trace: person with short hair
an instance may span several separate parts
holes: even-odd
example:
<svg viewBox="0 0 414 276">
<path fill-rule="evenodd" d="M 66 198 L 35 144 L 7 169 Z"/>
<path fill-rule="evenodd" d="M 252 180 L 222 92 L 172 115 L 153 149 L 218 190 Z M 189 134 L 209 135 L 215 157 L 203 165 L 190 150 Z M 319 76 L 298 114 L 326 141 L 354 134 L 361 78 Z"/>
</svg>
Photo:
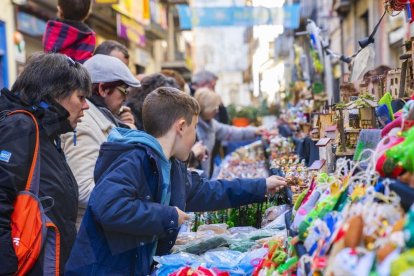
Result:
<svg viewBox="0 0 414 276">
<path fill-rule="evenodd" d="M 211 161 L 213 149 L 217 139 L 218 142 L 233 141 L 238 141 L 251 140 L 255 138 L 263 132 L 264 129 L 250 126 L 248 127 L 237 127 L 228 125 L 218 122 L 215 118 L 218 112 L 221 102 L 221 98 L 217 93 L 206 87 L 198 89 L 195 94 L 195 98 L 198 102 L 200 106 L 200 118 L 197 125 L 197 137 L 207 148 L 208 154 L 206 159 L 201 162 L 201 166 L 206 175 L 210 177 L 213 173 L 214 168 Z"/>
<path fill-rule="evenodd" d="M 60 145 L 60 136 L 65 133 L 73 135 L 72 131 L 77 127 L 88 107 L 86 99 L 91 93 L 91 81 L 88 73 L 82 65 L 61 54 L 50 54 L 38 53 L 29 58 L 24 69 L 15 82 L 10 91 L 5 88 L 0 92 L 0 157 L 0 201 L 0 275 L 14 275 L 18 268 L 17 258 L 14 250 L 11 232 L 11 216 L 13 212 L 13 205 L 19 192 L 24 190 L 34 155 L 36 139 L 35 125 L 32 119 L 27 115 L 19 113 L 12 115 L 8 115 L 11 111 L 24 110 L 33 114 L 39 126 L 39 158 L 38 163 L 40 167 L 39 192 L 39 198 L 50 197 L 53 201 L 53 207 L 45 210 L 46 214 L 56 226 L 62 238 L 59 245 L 60 259 L 56 260 L 50 256 L 46 260 L 42 253 L 28 275 L 43 275 L 49 264 L 61 266 L 62 271 L 57 271 L 55 275 L 62 275 L 64 266 L 67 260 L 76 236 L 76 229 L 75 225 L 78 206 L 78 190 L 76 181 L 66 161 Z"/>
<path fill-rule="evenodd" d="M 135 123 L 138 130 L 143 130 L 142 117 L 142 110 L 143 104 L 146 98 L 151 92 L 160 87 L 168 87 L 179 88 L 179 87 L 175 80 L 160 73 L 153 73 L 155 74 L 148 75 L 143 78 L 140 83 L 141 85 L 140 87 L 131 89 L 130 93 L 127 100 L 127 105 L 131 110 L 134 115 Z"/>
<path fill-rule="evenodd" d="M 206 87 L 214 91 L 215 89 L 216 83 L 218 79 L 218 76 L 212 72 L 207 70 L 202 70 L 200 71 L 199 71 L 193 75 L 191 81 L 194 92 L 198 89 L 201 88 Z"/>
<path fill-rule="evenodd" d="M 46 27 L 42 42 L 45 52 L 62 53 L 81 63 L 83 63 L 92 56 L 96 42 L 96 33 L 87 25 L 83 22 L 87 19 L 91 12 L 92 4 L 91 0 L 58 0 L 58 19 L 48 21 Z"/>
<path fill-rule="evenodd" d="M 106 40 L 96 47 L 94 54 L 95 55 L 99 54 L 112 56 L 118 58 L 128 66 L 129 64 L 129 58 L 130 56 L 127 47 L 119 42 L 114 40 Z"/>
<path fill-rule="evenodd" d="M 95 170 L 96 185 L 91 195 L 83 221 L 65 271 L 65 275 L 150 275 L 154 256 L 168 254 L 174 244 L 181 225 L 189 216 L 184 212 L 197 212 L 231 208 L 251 203 L 264 201 L 266 192 L 273 193 L 286 185 L 285 179 L 274 176 L 264 179 L 246 179 L 207 181 L 194 172 L 188 172 L 182 161 L 186 160 L 195 141 L 197 120 L 200 109 L 194 98 L 174 88 L 162 87 L 150 93 L 145 100 L 143 107 L 143 121 L 145 132 L 120 128 L 115 128 L 102 146 Z"/>
<path fill-rule="evenodd" d="M 62 138 L 62 147 L 64 151 L 68 162 L 73 172 L 78 183 L 79 191 L 79 210 L 77 222 L 77 226 L 79 226 L 91 192 L 95 185 L 94 178 L 94 170 L 99 151 L 101 144 L 105 142 L 111 130 L 115 127 L 119 126 L 127 128 L 134 127 L 134 121 L 132 116 L 122 121 L 120 119 L 122 115 L 123 104 L 125 101 L 130 87 L 138 87 L 139 83 L 132 74 L 127 66 L 115 57 L 98 54 L 89 59 L 84 65 L 91 77 L 93 85 L 92 94 L 87 100 L 90 108 L 85 113 L 84 119 L 78 126 L 76 130 L 76 135 L 64 135 Z"/>
<path fill-rule="evenodd" d="M 137 88 L 132 88 L 128 96 L 127 106 L 128 106 L 134 115 L 135 123 L 138 130 L 143 130 L 144 128 L 142 122 L 142 110 L 143 104 L 146 98 L 151 92 L 160 87 L 169 87 L 178 88 L 180 87 L 177 83 L 175 79 L 159 73 L 148 75 L 141 80 L 141 86 Z M 206 151 L 206 147 L 201 143 L 197 142 L 193 147 L 192 152 L 188 159 L 188 165 L 193 168 L 199 168 L 201 160 L 205 159 Z"/>
</svg>

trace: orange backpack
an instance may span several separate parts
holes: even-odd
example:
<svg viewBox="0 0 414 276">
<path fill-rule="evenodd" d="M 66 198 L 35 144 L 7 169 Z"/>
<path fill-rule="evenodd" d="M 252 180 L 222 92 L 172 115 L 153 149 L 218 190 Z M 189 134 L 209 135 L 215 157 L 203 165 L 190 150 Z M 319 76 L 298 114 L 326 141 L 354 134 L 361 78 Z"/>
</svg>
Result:
<svg viewBox="0 0 414 276">
<path fill-rule="evenodd" d="M 17 110 L 7 114 L 11 115 L 19 113 L 29 115 L 34 122 L 36 133 L 36 140 L 33 158 L 25 188 L 25 190 L 19 192 L 14 203 L 14 209 L 11 217 L 12 239 L 16 255 L 18 259 L 18 270 L 16 275 L 25 275 L 30 271 L 38 260 L 39 256 L 43 252 L 42 266 L 44 275 L 59 275 L 60 267 L 59 268 L 60 256 L 60 235 L 56 225 L 45 215 L 45 210 L 42 205 L 42 200 L 52 198 L 48 197 L 40 200 L 38 196 L 40 180 L 39 126 L 33 114 L 24 110 Z"/>
</svg>

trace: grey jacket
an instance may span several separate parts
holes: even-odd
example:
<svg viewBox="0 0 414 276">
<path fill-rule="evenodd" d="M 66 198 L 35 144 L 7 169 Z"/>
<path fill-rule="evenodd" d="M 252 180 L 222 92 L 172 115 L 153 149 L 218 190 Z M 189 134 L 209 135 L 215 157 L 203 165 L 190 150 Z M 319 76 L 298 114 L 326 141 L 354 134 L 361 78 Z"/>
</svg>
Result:
<svg viewBox="0 0 414 276">
<path fill-rule="evenodd" d="M 213 119 L 208 122 L 203 120 L 199 118 L 197 129 L 197 134 L 198 140 L 203 142 L 203 143 L 207 148 L 209 154 L 208 159 L 202 162 L 201 165 L 206 174 L 209 175 L 210 171 L 211 158 L 212 158 L 211 154 L 216 140 L 223 141 L 238 141 L 249 140 L 255 138 L 257 128 L 249 126 L 250 127 L 237 127 L 223 124 L 214 119 Z"/>
</svg>

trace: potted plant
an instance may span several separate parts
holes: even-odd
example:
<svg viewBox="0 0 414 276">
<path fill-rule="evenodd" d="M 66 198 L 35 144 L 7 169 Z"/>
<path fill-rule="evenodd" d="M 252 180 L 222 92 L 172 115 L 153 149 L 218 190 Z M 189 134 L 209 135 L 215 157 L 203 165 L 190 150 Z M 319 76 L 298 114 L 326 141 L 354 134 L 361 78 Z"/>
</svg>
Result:
<svg viewBox="0 0 414 276">
<path fill-rule="evenodd" d="M 251 112 L 246 108 L 242 108 L 237 112 L 235 117 L 232 120 L 232 124 L 235 126 L 241 127 L 248 126 L 250 123 Z"/>
</svg>

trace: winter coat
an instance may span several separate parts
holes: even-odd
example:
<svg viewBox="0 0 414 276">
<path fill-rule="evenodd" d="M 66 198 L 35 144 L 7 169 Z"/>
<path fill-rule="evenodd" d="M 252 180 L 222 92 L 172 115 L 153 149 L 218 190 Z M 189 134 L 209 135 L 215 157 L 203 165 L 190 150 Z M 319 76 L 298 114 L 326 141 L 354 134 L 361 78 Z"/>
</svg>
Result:
<svg viewBox="0 0 414 276">
<path fill-rule="evenodd" d="M 83 63 L 92 56 L 95 49 L 96 41 L 96 34 L 87 25 L 82 22 L 67 20 L 49 20 L 47 23 L 43 39 L 44 52 L 62 53 L 81 63 Z"/>
<path fill-rule="evenodd" d="M 60 245 L 60 264 L 62 271 L 70 252 L 76 236 L 76 229 L 75 225 L 78 206 L 78 191 L 76 181 L 59 146 L 59 135 L 73 130 L 68 120 L 69 113 L 63 107 L 56 103 L 47 107 L 38 107 L 34 108 L 24 105 L 15 94 L 3 89 L 0 98 L 0 111 L 4 114 L 9 110 L 24 109 L 32 112 L 37 119 L 40 131 L 40 177 L 39 194 L 40 198 L 47 196 L 53 198 L 53 207 L 46 212 L 47 216 L 56 224 L 62 238 Z M 0 124 L 0 153 L 9 152 L 9 159 L 0 159 L 0 275 L 11 273 L 17 271 L 17 261 L 12 242 L 11 233 L 10 218 L 13 211 L 13 204 L 19 191 L 23 191 L 28 176 L 35 146 L 35 126 L 31 118 L 23 114 L 16 114 L 5 117 L 1 115 Z M 39 260 L 31 271 L 31 275 L 43 275 L 42 262 L 43 257 L 41 253 Z M 48 206 L 52 203 L 49 199 L 42 203 Z"/>
<path fill-rule="evenodd" d="M 221 141 L 238 141 L 249 140 L 255 138 L 257 129 L 254 127 L 237 127 L 228 125 L 221 123 L 214 119 L 207 122 L 199 118 L 197 129 L 197 136 L 198 140 L 203 142 L 203 143 L 207 148 L 209 154 L 207 159 L 201 163 L 202 168 L 206 174 L 206 175 L 210 175 L 211 165 L 212 152 L 216 140 Z"/>
<path fill-rule="evenodd" d="M 183 163 L 171 158 L 170 191 L 170 205 L 161 204 L 163 189 L 163 182 L 159 157 L 150 147 L 139 143 L 106 142 L 102 146 L 95 170 L 95 177 L 96 185 L 93 191 L 73 249 L 65 270 L 65 275 L 149 275 L 152 262 L 152 245 L 157 244 L 156 255 L 167 255 L 174 244 L 179 230 L 178 223 L 178 214 L 174 206 L 188 212 L 203 212 L 236 207 L 264 200 L 266 189 L 265 179 L 246 179 L 207 181 L 195 173 L 189 173 Z"/>
<path fill-rule="evenodd" d="M 79 189 L 79 208 L 77 222 L 77 229 L 79 227 L 89 199 L 90 194 L 95 186 L 94 177 L 94 170 L 96 162 L 98 158 L 100 146 L 106 141 L 108 136 L 114 125 L 95 104 L 88 100 L 89 109 L 84 111 L 84 116 L 81 122 L 77 124 L 76 133 L 76 146 L 75 143 L 75 136 L 69 133 L 62 135 L 62 148 L 65 154 L 68 163 L 77 181 Z"/>
</svg>

